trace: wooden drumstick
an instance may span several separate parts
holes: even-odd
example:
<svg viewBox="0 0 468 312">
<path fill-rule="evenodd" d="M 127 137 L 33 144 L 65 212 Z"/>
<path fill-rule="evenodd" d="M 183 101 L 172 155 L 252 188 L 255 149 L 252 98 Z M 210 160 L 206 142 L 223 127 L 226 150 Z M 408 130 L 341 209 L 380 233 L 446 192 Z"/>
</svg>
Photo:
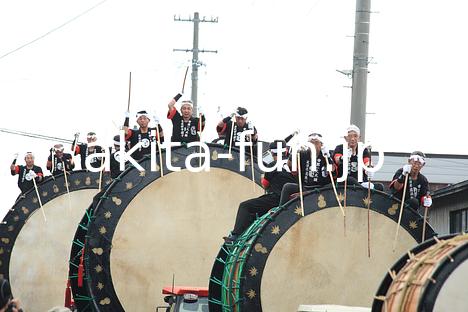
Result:
<svg viewBox="0 0 468 312">
<path fill-rule="evenodd" d="M 405 200 L 406 191 L 408 179 L 409 174 L 406 174 L 405 177 L 403 192 L 401 204 L 400 209 L 399 217 L 396 231 L 393 246 L 393 251 L 395 251 L 397 239 L 398 238 L 399 230 L 401 222 L 402 214 L 404 206 Z"/>
<path fill-rule="evenodd" d="M 68 180 L 66 166 L 64 159 L 62 162 L 63 166 L 64 176 L 65 184 L 67 191 L 69 206 L 69 211 L 71 211 L 71 200 L 69 188 L 68 184 Z"/>
<path fill-rule="evenodd" d="M 231 119 L 231 129 L 229 145 L 229 153 L 227 154 L 231 155 L 232 143 L 233 138 L 234 124 L 235 122 L 234 115 Z"/>
<path fill-rule="evenodd" d="M 102 183 L 103 167 L 102 169 L 103 161 L 104 157 L 101 157 L 100 169 L 99 184 L 99 192 L 101 191 Z"/>
<path fill-rule="evenodd" d="M 250 153 L 251 169 L 252 181 L 253 191 L 254 193 L 256 188 L 255 185 L 255 178 L 254 165 L 253 150 L 253 146 L 252 135 L 250 133 Z"/>
<path fill-rule="evenodd" d="M 160 137 L 159 127 L 159 123 L 156 124 L 157 140 L 158 147 L 160 162 L 160 172 L 162 178 L 164 176 L 163 169 L 163 164 L 162 153 Z"/>
<path fill-rule="evenodd" d="M 341 202 L 337 193 L 337 191 L 334 182 L 332 174 L 332 171 L 328 169 L 329 165 L 328 157 L 324 156 L 326 162 L 327 170 L 328 171 L 334 193 L 340 208 L 344 218 L 345 216 L 345 212 L 341 204 Z"/>
<path fill-rule="evenodd" d="M 199 141 L 201 144 L 202 140 L 202 115 L 203 114 L 199 113 L 199 124 L 198 122 L 199 130 Z M 200 168 L 202 165 L 202 158 L 201 154 L 202 152 L 202 148 L 200 145 L 199 153 L 200 153 L 199 162 Z"/>
<path fill-rule="evenodd" d="M 428 208 L 430 207 L 424 206 L 424 216 L 423 225 L 422 234 L 422 238 L 421 242 L 423 242 L 427 239 L 425 239 L 426 226 L 427 220 Z"/>
<path fill-rule="evenodd" d="M 368 232 L 367 230 L 368 238 L 367 242 L 368 248 L 368 255 L 369 259 L 371 257 L 370 244 L 370 213 L 371 195 L 371 180 L 372 179 L 368 178 L 368 193 L 367 200 L 368 198 L 367 209 L 367 222 Z"/>
<path fill-rule="evenodd" d="M 41 211 L 44 218 L 44 221 L 47 222 L 47 221 L 44 209 L 42 203 L 39 193 L 38 188 L 36 183 L 35 178 L 32 178 L 36 194 L 37 195 L 40 206 Z"/>
<path fill-rule="evenodd" d="M 347 201 L 347 176 L 344 182 L 344 200 L 343 207 L 344 211 L 346 209 Z M 343 223 L 344 227 L 344 236 L 346 236 L 346 216 L 344 215 Z"/>
<path fill-rule="evenodd" d="M 301 208 L 301 214 L 303 218 L 304 216 L 304 208 L 303 197 L 302 182 L 301 163 L 301 161 L 300 152 L 297 152 L 297 159 L 298 169 L 299 187 L 300 198 Z"/>
</svg>

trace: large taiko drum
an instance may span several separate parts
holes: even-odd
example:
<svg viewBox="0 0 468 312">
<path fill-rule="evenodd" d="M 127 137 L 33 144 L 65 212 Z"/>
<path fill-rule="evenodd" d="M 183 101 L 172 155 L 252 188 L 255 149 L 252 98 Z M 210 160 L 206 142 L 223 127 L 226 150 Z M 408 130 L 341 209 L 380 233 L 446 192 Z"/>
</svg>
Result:
<svg viewBox="0 0 468 312">
<path fill-rule="evenodd" d="M 389 271 L 380 285 L 371 311 L 378 311 L 389 312 L 396 311 L 415 312 L 419 311 L 430 312 L 468 312 L 468 289 L 466 285 L 468 274 L 468 234 L 452 235 L 431 239 L 418 246 L 402 257 Z"/>
<path fill-rule="evenodd" d="M 46 218 L 45 220 L 40 209 L 40 204 L 35 189 L 26 192 L 23 198 L 19 198 L 5 217 L 0 228 L 0 274 L 5 278 L 9 279 L 14 296 L 20 298 L 25 311 L 46 311 L 52 307 L 64 304 L 64 297 L 68 274 L 68 257 L 74 232 L 79 221 L 94 195 L 98 192 L 100 174 L 83 171 L 75 171 L 67 175 L 69 194 L 66 187 L 64 174 L 48 178 L 42 183 L 38 185 L 38 189 Z M 103 187 L 111 181 L 107 173 L 100 182 Z"/>
<path fill-rule="evenodd" d="M 373 190 L 369 200 L 366 188 L 348 187 L 344 218 L 339 207 L 335 194 L 330 187 L 316 190 L 304 196 L 304 215 L 303 217 L 299 199 L 292 200 L 281 207 L 276 208 L 255 221 L 235 244 L 223 245 L 213 266 L 209 285 L 210 301 L 210 311 L 262 311 L 271 312 L 296 311 L 300 304 L 328 304 L 371 307 L 374 292 L 380 282 L 381 277 L 396 259 L 407 250 L 414 247 L 422 237 L 422 217 L 406 205 L 403 211 L 399 234 L 394 249 L 393 245 L 401 203 L 387 194 Z M 344 189 L 338 187 L 339 197 L 343 201 Z M 426 231 L 428 237 L 433 235 L 433 230 L 429 227 Z M 370 200 L 370 209 L 366 208 Z"/>
<path fill-rule="evenodd" d="M 231 159 L 220 158 L 220 154 L 227 154 L 228 150 L 219 145 L 209 144 L 210 172 L 191 172 L 185 168 L 185 161 L 191 159 L 195 168 L 200 159 L 192 156 L 200 151 L 198 147 L 172 149 L 171 162 L 172 166 L 182 167 L 181 171 L 170 172 L 165 165 L 167 154 L 163 154 L 164 174 L 161 178 L 158 156 L 156 172 L 150 170 L 151 159 L 145 159 L 139 163 L 146 170 L 141 172 L 135 168 L 122 173 L 117 181 L 110 186 L 101 197 L 94 211 L 92 221 L 88 226 L 85 250 L 86 281 L 95 311 L 154 311 L 157 306 L 164 303 L 161 292 L 164 286 L 171 285 L 175 275 L 175 284 L 207 287 L 213 258 L 216 254 L 223 236 L 233 227 L 239 203 L 244 200 L 264 194 L 260 186 L 261 172 L 254 161 L 254 183 L 252 179 L 252 166 L 250 160 L 243 172 L 239 171 L 239 152 L 233 148 Z"/>
</svg>

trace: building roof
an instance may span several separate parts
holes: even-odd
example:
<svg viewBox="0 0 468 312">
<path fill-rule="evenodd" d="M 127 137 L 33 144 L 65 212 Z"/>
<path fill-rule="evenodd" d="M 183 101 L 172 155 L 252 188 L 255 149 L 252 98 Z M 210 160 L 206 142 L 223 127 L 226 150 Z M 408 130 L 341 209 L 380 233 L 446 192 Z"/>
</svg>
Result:
<svg viewBox="0 0 468 312">
<path fill-rule="evenodd" d="M 431 184 L 453 184 L 468 180 L 468 155 L 435 154 L 426 154 L 426 164 L 421 171 Z M 390 181 L 397 170 L 407 163 L 409 153 L 393 152 L 384 152 L 384 161 L 383 166 L 375 175 L 374 179 L 380 181 Z M 372 154 L 372 161 L 374 165 L 378 163 L 378 154 L 374 151 Z"/>
</svg>

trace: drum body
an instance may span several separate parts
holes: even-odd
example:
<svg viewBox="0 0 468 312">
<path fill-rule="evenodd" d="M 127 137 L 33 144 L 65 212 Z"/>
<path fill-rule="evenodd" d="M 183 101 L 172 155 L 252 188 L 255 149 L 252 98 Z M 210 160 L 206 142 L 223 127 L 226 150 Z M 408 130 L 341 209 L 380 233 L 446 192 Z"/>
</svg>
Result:
<svg viewBox="0 0 468 312">
<path fill-rule="evenodd" d="M 422 218 L 406 206 L 403 211 L 398 240 L 394 252 L 392 247 L 398 222 L 399 202 L 378 191 L 372 191 L 370 209 L 367 209 L 368 198 L 366 189 L 359 187 L 350 187 L 347 191 L 347 202 L 344 219 L 332 188 L 318 189 L 304 196 L 304 217 L 298 199 L 293 200 L 280 207 L 273 209 L 254 223 L 234 245 L 224 245 L 219 253 L 212 270 L 210 282 L 210 311 L 294 311 L 302 304 L 329 304 L 370 307 L 372 303 L 374 290 L 387 269 L 402 253 L 416 245 L 422 234 Z M 431 228 L 426 232 L 428 236 L 434 235 Z M 339 187 L 338 192 L 343 195 L 343 189 Z"/>
<path fill-rule="evenodd" d="M 45 222 L 40 206 L 35 189 L 28 191 L 23 198 L 19 199 L 5 217 L 0 232 L 0 271 L 3 277 L 9 279 L 14 297 L 20 298 L 23 307 L 29 311 L 46 311 L 53 306 L 64 305 L 64 291 L 67 284 L 68 257 L 75 228 L 92 198 L 97 192 L 99 184 L 99 174 L 83 171 L 75 171 L 67 176 L 70 194 L 68 194 L 63 174 L 49 179 L 38 185 L 40 197 L 46 218 Z M 104 175 L 102 185 L 109 184 L 109 177 Z"/>
<path fill-rule="evenodd" d="M 468 275 L 468 234 L 456 236 L 452 235 L 431 239 L 418 246 L 402 257 L 391 269 L 383 281 L 376 295 L 372 311 L 397 311 L 414 312 L 419 311 L 430 312 L 435 311 L 439 312 L 446 311 L 456 312 L 467 311 L 468 307 L 468 290 L 466 286 L 466 279 Z"/>
<path fill-rule="evenodd" d="M 120 180 L 113 183 L 105 192 L 98 203 L 88 230 L 85 251 L 87 286 L 96 311 L 152 311 L 157 306 L 163 304 L 162 287 L 171 285 L 174 275 L 176 285 L 207 286 L 213 257 L 215 256 L 223 237 L 233 226 L 238 205 L 241 201 L 264 194 L 260 186 L 261 172 L 254 164 L 254 184 L 250 163 L 244 172 L 239 172 L 239 153 L 233 148 L 233 159 L 222 159 L 217 156 L 229 152 L 219 145 L 209 144 L 210 171 L 194 173 L 185 169 L 185 160 L 198 152 L 198 148 L 179 148 L 172 151 L 171 165 L 181 167 L 181 171 L 170 172 L 164 165 L 164 176 L 161 177 L 159 165 L 156 172 L 150 170 L 150 158 L 139 162 L 147 171 L 141 172 L 134 168 L 121 174 Z M 192 162 L 198 162 L 199 158 L 195 157 Z"/>
</svg>

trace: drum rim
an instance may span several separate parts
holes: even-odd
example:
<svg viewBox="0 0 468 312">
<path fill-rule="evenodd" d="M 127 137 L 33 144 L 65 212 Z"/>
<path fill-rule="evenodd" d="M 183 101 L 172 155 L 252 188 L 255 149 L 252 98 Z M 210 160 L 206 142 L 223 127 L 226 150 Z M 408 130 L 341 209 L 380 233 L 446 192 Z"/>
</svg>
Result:
<svg viewBox="0 0 468 312">
<path fill-rule="evenodd" d="M 134 167 L 130 167 L 121 174 L 117 182 L 111 184 L 105 191 L 96 205 L 96 208 L 93 221 L 88 228 L 88 236 L 96 237 L 97 231 L 98 221 L 102 219 L 101 212 L 107 207 L 112 206 L 112 216 L 113 222 L 106 232 L 106 240 L 102 239 L 100 234 L 98 240 L 112 242 L 113 236 L 118 222 L 129 203 L 147 186 L 161 177 L 160 171 L 151 172 L 149 164 L 151 160 L 149 156 L 145 156 L 139 163 L 143 167 L 148 169 L 148 173 L 143 175 L 139 184 L 126 191 L 131 193 L 130 198 L 120 205 L 111 204 L 114 190 L 119 193 L 123 190 L 116 190 L 125 184 L 125 179 L 131 179 L 139 171 Z M 89 292 L 93 302 L 93 308 L 97 311 L 124 311 L 112 283 L 112 277 L 109 273 L 101 275 L 104 287 L 100 291 L 98 295 L 94 289 L 93 285 L 97 281 L 91 267 L 97 265 L 110 270 L 110 246 L 101 244 L 102 249 L 101 262 L 97 261 L 95 255 L 89 251 L 93 249 L 90 243 L 90 240 L 87 240 L 85 248 L 85 269 L 88 279 L 84 282 Z M 209 148 L 211 168 L 216 168 L 225 169 L 241 175 L 247 178 L 251 179 L 251 173 L 250 166 L 246 164 L 246 170 L 242 172 L 238 170 L 239 162 L 239 150 L 233 146 L 233 159 L 229 159 L 219 158 L 213 159 L 214 152 L 218 153 L 222 152 L 227 154 L 227 150 L 225 146 L 219 144 L 205 143 Z M 193 147 L 181 146 L 171 150 L 171 165 L 181 167 L 181 171 L 185 169 L 185 160 L 187 156 L 197 151 L 199 147 Z M 255 181 L 257 185 L 261 186 L 261 176 L 263 172 L 259 169 L 255 156 L 254 161 Z M 98 302 L 101 298 L 110 300 L 111 304 L 102 306 Z M 164 176 L 173 172 L 168 170 L 164 161 Z M 226 164 L 234 164 L 234 166 L 226 166 Z"/>
<path fill-rule="evenodd" d="M 6 279 L 10 279 L 10 269 L 11 255 L 13 251 L 16 240 L 19 236 L 23 227 L 33 213 L 40 208 L 37 198 L 36 191 L 32 188 L 24 194 L 24 198 L 18 199 L 5 216 L 0 229 L 0 247 L 4 251 L 0 255 L 0 260 L 2 264 L 0 267 L 0 274 Z M 63 172 L 62 174 L 47 177 L 44 182 L 38 184 L 38 188 L 41 198 L 43 206 L 59 196 L 66 195 L 68 191 L 65 185 L 65 180 Z M 97 180 L 101 174 L 84 170 L 78 170 L 76 171 L 71 171 L 68 176 L 69 192 L 91 189 L 98 189 L 99 185 Z M 102 186 L 109 184 L 110 178 L 108 174 L 103 174 Z M 83 183 L 88 177 L 92 183 L 89 184 Z M 14 226 L 14 229 L 10 231 L 8 226 Z M 6 238 L 10 241 L 6 244 L 3 238 Z"/>
<path fill-rule="evenodd" d="M 416 211 L 412 210 L 408 204 L 405 204 L 403 218 L 405 220 L 411 216 L 418 220 L 417 227 L 420 230 L 416 231 L 411 229 L 406 222 L 401 225 L 415 240 L 416 242 L 420 242 L 422 234 L 422 218 Z M 256 289 L 256 298 L 261 298 L 261 279 L 264 267 L 268 258 L 269 254 L 281 237 L 283 235 L 301 218 L 297 218 L 278 238 L 270 248 L 270 251 L 266 257 L 261 270 L 257 267 L 259 270 L 258 274 L 260 281 Z M 304 202 L 308 196 L 319 196 L 322 192 L 326 191 L 330 194 L 333 193 L 331 184 L 322 188 L 313 190 L 308 194 L 304 196 Z M 382 214 L 396 222 L 399 214 L 391 215 L 387 212 L 383 212 L 384 208 L 374 209 L 377 207 L 371 205 L 371 207 L 374 212 Z M 390 194 L 376 190 L 371 190 L 372 195 L 377 194 L 381 195 L 383 199 L 384 197 L 399 203 L 402 202 Z M 299 198 L 295 198 L 285 204 L 283 209 L 279 213 L 290 210 L 297 205 L 299 201 Z M 348 192 L 353 191 L 359 191 L 367 196 L 367 189 L 354 185 L 347 188 Z M 306 216 L 320 210 L 337 207 L 337 203 L 335 206 L 328 206 L 324 208 L 306 211 L 304 216 Z M 355 206 L 364 209 L 368 209 L 363 205 L 358 203 L 354 204 L 350 202 L 348 197 L 347 206 Z M 426 226 L 426 237 L 431 236 L 435 233 L 430 226 Z M 238 290 L 238 293 L 245 293 L 246 283 L 244 278 L 244 282 Z M 255 307 L 259 312 L 262 308 L 260 299 L 255 300 L 259 303 Z M 237 296 L 237 301 L 241 303 L 247 301 Z M 249 256 L 244 259 L 244 265 L 246 265 L 251 257 Z M 271 220 L 263 225 L 259 232 L 271 222 Z M 337 191 L 343 190 L 345 186 L 338 186 Z M 254 245 L 258 237 L 257 235 L 254 241 L 252 241 L 252 245 Z M 227 262 L 231 262 L 230 260 L 226 260 Z"/>
</svg>

